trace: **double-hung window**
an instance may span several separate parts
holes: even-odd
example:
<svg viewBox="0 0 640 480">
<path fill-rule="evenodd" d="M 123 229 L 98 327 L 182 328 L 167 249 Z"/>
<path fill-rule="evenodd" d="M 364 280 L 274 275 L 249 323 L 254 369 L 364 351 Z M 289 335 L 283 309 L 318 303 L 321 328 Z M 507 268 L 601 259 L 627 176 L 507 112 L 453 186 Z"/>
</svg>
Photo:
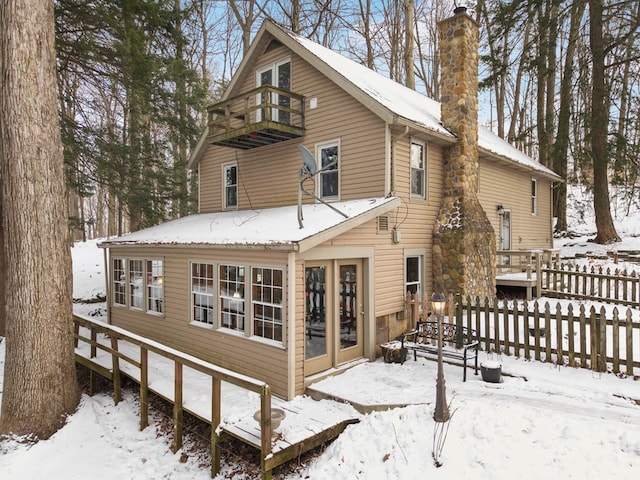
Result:
<svg viewBox="0 0 640 480">
<path fill-rule="evenodd" d="M 538 186 L 537 179 L 533 178 L 531 180 L 531 214 L 533 215 L 537 214 L 537 204 L 538 190 Z"/>
<path fill-rule="evenodd" d="M 339 199 L 339 142 L 333 142 L 317 146 L 320 173 L 319 176 L 319 182 L 320 198 L 325 199 Z"/>
<path fill-rule="evenodd" d="M 422 291 L 422 271 L 423 257 L 420 255 L 406 256 L 406 274 L 405 285 L 406 283 L 405 292 L 413 294 L 418 294 L 418 298 L 421 299 Z"/>
<path fill-rule="evenodd" d="M 113 301 L 114 305 L 126 306 L 126 268 L 125 259 L 121 258 L 113 258 Z"/>
<path fill-rule="evenodd" d="M 214 265 L 207 263 L 199 263 L 193 262 L 191 265 L 191 303 L 192 309 L 191 320 L 197 323 L 207 325 L 214 325 Z"/>
<path fill-rule="evenodd" d="M 163 313 L 164 291 L 163 261 L 158 259 L 146 261 L 147 287 L 147 310 L 151 312 Z"/>
<path fill-rule="evenodd" d="M 411 197 L 426 198 L 426 147 L 424 143 L 418 141 L 412 140 L 410 149 L 411 165 Z"/>
<path fill-rule="evenodd" d="M 224 165 L 224 208 L 235 208 L 238 206 L 237 191 L 237 165 L 235 164 Z"/>
<path fill-rule="evenodd" d="M 220 265 L 219 270 L 219 289 L 221 320 L 221 326 L 227 328 L 243 332 L 245 329 L 245 267 L 233 265 Z"/>
<path fill-rule="evenodd" d="M 283 270 L 274 268 L 253 267 L 251 280 L 252 286 L 253 335 L 280 342 L 283 340 L 283 294 L 284 290 L 283 279 Z"/>
<path fill-rule="evenodd" d="M 143 260 L 139 259 L 129 259 L 129 287 L 130 307 L 136 309 L 143 309 L 144 284 L 143 281 Z"/>
</svg>

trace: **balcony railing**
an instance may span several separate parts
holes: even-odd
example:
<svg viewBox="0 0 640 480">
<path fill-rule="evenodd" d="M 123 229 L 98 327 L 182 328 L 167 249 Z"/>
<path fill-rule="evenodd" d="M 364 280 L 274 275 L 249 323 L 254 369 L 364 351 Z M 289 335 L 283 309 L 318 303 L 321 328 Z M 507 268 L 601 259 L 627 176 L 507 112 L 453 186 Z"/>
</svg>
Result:
<svg viewBox="0 0 640 480">
<path fill-rule="evenodd" d="M 263 85 L 240 95 L 210 106 L 208 112 L 209 139 L 212 144 L 239 149 L 250 149 L 303 136 L 305 132 L 304 96 L 269 85 Z"/>
</svg>

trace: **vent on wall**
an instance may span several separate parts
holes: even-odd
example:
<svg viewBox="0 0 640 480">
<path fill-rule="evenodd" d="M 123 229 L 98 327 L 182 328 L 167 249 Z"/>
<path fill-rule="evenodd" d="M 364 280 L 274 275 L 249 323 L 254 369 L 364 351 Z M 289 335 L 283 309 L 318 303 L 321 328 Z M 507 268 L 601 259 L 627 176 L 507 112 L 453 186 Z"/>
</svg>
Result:
<svg viewBox="0 0 640 480">
<path fill-rule="evenodd" d="M 385 232 L 389 232 L 389 217 L 387 216 L 378 216 L 377 219 L 377 232 L 380 233 Z"/>
</svg>

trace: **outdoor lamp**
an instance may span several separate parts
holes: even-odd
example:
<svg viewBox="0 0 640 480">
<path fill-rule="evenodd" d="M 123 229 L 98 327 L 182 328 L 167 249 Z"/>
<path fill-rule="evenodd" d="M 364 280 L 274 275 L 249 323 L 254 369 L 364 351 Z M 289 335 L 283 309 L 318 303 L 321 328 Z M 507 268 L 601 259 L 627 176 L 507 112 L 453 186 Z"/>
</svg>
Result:
<svg viewBox="0 0 640 480">
<path fill-rule="evenodd" d="M 432 310 L 436 316 L 437 323 L 438 343 L 438 367 L 436 383 L 436 400 L 434 418 L 435 422 L 447 422 L 450 416 L 446 400 L 446 390 L 443 369 L 443 361 L 442 350 L 443 346 L 442 327 L 442 317 L 445 309 L 446 299 L 445 294 L 434 292 L 431 297 Z"/>
<path fill-rule="evenodd" d="M 433 313 L 437 316 L 443 315 L 445 309 L 446 299 L 445 295 L 440 292 L 434 292 L 431 297 L 431 305 Z"/>
</svg>

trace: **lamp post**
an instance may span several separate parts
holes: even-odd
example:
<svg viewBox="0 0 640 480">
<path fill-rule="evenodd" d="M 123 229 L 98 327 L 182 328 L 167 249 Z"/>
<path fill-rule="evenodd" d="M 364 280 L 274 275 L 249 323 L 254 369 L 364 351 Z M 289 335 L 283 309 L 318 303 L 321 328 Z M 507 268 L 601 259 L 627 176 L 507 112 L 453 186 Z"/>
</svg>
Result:
<svg viewBox="0 0 640 480">
<path fill-rule="evenodd" d="M 445 422 L 449 420 L 450 416 L 446 399 L 446 390 L 443 369 L 443 361 L 442 350 L 443 346 L 442 325 L 442 318 L 446 302 L 446 298 L 443 293 L 438 293 L 434 292 L 431 297 L 431 302 L 432 310 L 436 316 L 438 328 L 438 367 L 436 385 L 436 402 L 434 416 L 435 422 Z"/>
</svg>

